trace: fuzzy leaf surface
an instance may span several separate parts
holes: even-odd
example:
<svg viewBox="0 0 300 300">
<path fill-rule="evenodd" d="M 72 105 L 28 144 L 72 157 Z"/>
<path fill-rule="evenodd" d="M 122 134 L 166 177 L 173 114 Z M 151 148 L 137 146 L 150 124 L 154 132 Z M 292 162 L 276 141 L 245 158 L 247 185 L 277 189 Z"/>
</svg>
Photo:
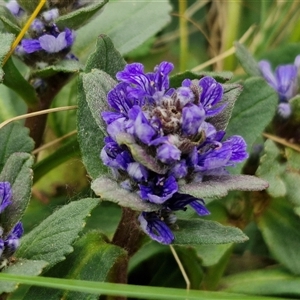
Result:
<svg viewBox="0 0 300 300">
<path fill-rule="evenodd" d="M 83 69 L 83 65 L 81 65 L 78 61 L 69 59 L 63 59 L 65 60 L 61 60 L 58 64 L 48 66 L 45 68 L 34 71 L 34 75 L 38 77 L 45 78 L 49 77 L 55 74 L 60 72 L 67 73 L 77 73 Z"/>
<path fill-rule="evenodd" d="M 99 232 L 91 231 L 79 239 L 74 245 L 74 252 L 69 255 L 66 260 L 57 265 L 52 269 L 48 271 L 45 275 L 51 277 L 55 277 L 93 281 L 105 281 L 110 271 L 116 262 L 121 259 L 126 255 L 126 251 L 105 241 Z M 98 300 L 100 295 L 95 294 L 91 295 L 84 293 L 59 290 L 36 287 L 32 287 L 26 295 L 24 300 L 29 299 L 41 300 L 45 299 L 50 300 L 63 299 L 70 300 L 74 299 L 79 300 L 83 300 L 87 299 L 92 300 Z"/>
<path fill-rule="evenodd" d="M 117 72 L 123 70 L 126 64 L 125 60 L 123 58 L 118 50 L 114 46 L 111 40 L 107 35 L 101 34 L 97 40 L 96 44 L 96 48 L 94 52 L 90 55 L 86 63 L 85 72 L 91 72 L 92 69 L 99 69 L 104 71 L 114 79 Z"/>
<path fill-rule="evenodd" d="M 0 129 L 0 138 L 1 142 L 0 151 L 0 170 L 2 169 L 5 163 L 11 154 L 18 152 L 23 152 L 30 153 L 34 148 L 34 142 L 29 136 L 29 129 L 23 126 L 18 123 L 13 122 L 8 124 Z"/>
<path fill-rule="evenodd" d="M 2 6 L 0 8 L 0 19 L 2 22 L 6 30 L 10 33 L 17 35 L 21 30 L 16 19 L 6 7 Z M 1 34 L 2 36 L 2 33 Z"/>
<path fill-rule="evenodd" d="M 93 208 L 99 203 L 99 199 L 87 198 L 72 202 L 56 211 L 21 239 L 21 245 L 16 252 L 16 256 L 29 259 L 44 260 L 49 263 L 48 268 L 65 259 L 65 256 L 73 251 L 72 243 L 77 238 L 78 234 L 83 228 L 85 224 L 84 220 L 90 213 Z"/>
<path fill-rule="evenodd" d="M 237 190 L 244 191 L 258 191 L 266 189 L 268 187 L 268 183 L 262 179 L 253 176 L 247 175 L 227 175 L 219 177 L 213 176 L 204 181 L 199 183 L 184 184 L 180 185 L 180 192 L 189 194 L 195 197 L 200 198 L 218 198 L 223 197 L 227 195 L 229 191 Z"/>
<path fill-rule="evenodd" d="M 0 66 L 1 64 L 0 73 L 0 82 L 2 82 L 4 77 L 4 72 L 2 68 L 3 61 L 6 56 L 10 50 L 12 44 L 14 39 L 14 35 L 9 33 L 4 33 L 0 32 Z"/>
<path fill-rule="evenodd" d="M 233 45 L 235 45 L 236 51 L 236 55 L 241 65 L 246 73 L 251 76 L 261 76 L 261 73 L 259 69 L 257 61 L 256 61 L 248 50 L 244 45 L 237 42 Z"/>
<path fill-rule="evenodd" d="M 258 226 L 261 231 L 265 241 L 268 246 L 269 250 L 276 259 L 293 273 L 299 275 L 300 273 L 300 262 L 298 258 L 299 256 L 300 240 L 299 221 L 299 217 L 295 214 L 291 205 L 285 198 L 273 198 L 264 212 L 258 216 Z"/>
<path fill-rule="evenodd" d="M 3 82 L 3 84 L 10 88 L 14 91 L 25 101 L 28 106 L 33 106 L 37 104 L 37 95 L 35 90 L 31 84 L 24 78 L 15 65 L 12 59 L 13 58 L 9 58 L 3 67 L 5 74 Z M 0 46 L 1 48 L 1 43 Z"/>
<path fill-rule="evenodd" d="M 274 142 L 270 140 L 266 140 L 264 148 L 264 155 L 261 157 L 260 164 L 257 170 L 256 175 L 264 179 L 269 182 L 269 187 L 267 191 L 273 197 L 283 197 L 286 193 L 286 188 L 285 183 L 283 179 L 283 175 L 285 171 L 285 164 L 280 163 L 280 151 Z"/>
<path fill-rule="evenodd" d="M 9 157 L 4 166 L 0 175 L 0 181 L 7 181 L 11 184 L 12 192 L 12 202 L 4 211 L 1 216 L 1 223 L 3 227 L 5 233 L 8 233 L 13 227 L 21 218 L 29 202 L 31 194 L 32 179 L 33 175 L 31 167 L 33 163 L 33 158 L 29 153 L 16 152 Z"/>
<path fill-rule="evenodd" d="M 292 299 L 299 298 L 300 294 L 300 277 L 294 275 L 290 273 L 285 269 L 281 267 L 275 267 L 271 268 L 246 272 L 241 272 L 236 275 L 227 276 L 221 280 L 220 285 L 222 290 L 227 292 L 248 294 L 252 295 L 279 296 L 291 297 Z"/>
<path fill-rule="evenodd" d="M 83 7 L 65 15 L 63 15 L 59 17 L 55 20 L 56 25 L 61 29 L 67 28 L 76 29 L 80 28 L 81 27 L 91 19 L 94 15 L 98 13 L 101 9 L 108 1 L 108 0 L 99 0 L 96 2 L 92 2 L 93 4 Z"/>
<path fill-rule="evenodd" d="M 82 75 L 83 89 L 84 94 L 85 92 L 85 97 L 91 113 L 95 121 L 103 132 L 106 133 L 106 125 L 101 116 L 101 112 L 109 110 L 107 100 L 107 94 L 117 83 L 106 73 L 100 70 L 95 69 L 90 73 L 84 74 Z"/>
<path fill-rule="evenodd" d="M 267 84 L 263 78 L 254 77 L 247 79 L 244 83 L 244 89 L 234 107 L 230 121 L 226 130 L 227 136 L 238 135 L 242 136 L 245 140 L 248 146 L 248 153 L 257 138 L 259 137 L 265 128 L 270 123 L 274 116 L 277 108 L 278 101 L 278 97 L 274 90 Z M 232 171 L 232 173 L 239 173 L 245 163 L 239 163 Z"/>
<path fill-rule="evenodd" d="M 229 226 L 225 226 L 219 223 L 218 222 L 200 219 L 192 219 L 190 220 L 179 220 L 175 223 L 178 225 L 179 229 L 173 232 L 175 236 L 174 244 L 182 245 L 213 244 L 218 244 L 239 243 L 247 241 L 248 237 L 239 229 L 235 227 Z"/>
<path fill-rule="evenodd" d="M 80 147 L 83 162 L 86 168 L 89 175 L 94 179 L 98 177 L 103 173 L 107 173 L 107 169 L 102 163 L 100 156 L 100 152 L 103 147 L 104 143 L 104 139 L 105 135 L 102 129 L 98 125 L 95 120 L 86 99 L 86 94 L 83 87 L 82 77 L 80 76 L 78 83 L 78 103 L 77 118 L 78 140 Z M 100 116 L 99 121 L 100 123 Z"/>
<path fill-rule="evenodd" d="M 98 178 L 92 182 L 91 187 L 96 195 L 100 196 L 104 200 L 115 202 L 121 206 L 128 207 L 132 208 L 133 210 L 142 211 L 153 211 L 157 210 L 161 207 L 158 205 L 145 202 L 139 197 L 137 193 L 131 192 L 124 189 L 114 180 L 110 179 L 106 176 L 103 176 Z"/>
<path fill-rule="evenodd" d="M 40 260 L 26 260 L 20 259 L 14 264 L 7 267 L 3 270 L 0 272 L 8 274 L 27 275 L 39 275 L 43 272 L 41 271 L 46 267 L 48 263 L 44 261 Z M 10 293 L 14 291 L 18 286 L 20 284 L 11 282 L 0 281 L 0 293 Z"/>
<path fill-rule="evenodd" d="M 134 1 L 134 2 L 119 0 L 111 1 L 105 6 L 103 13 L 86 25 L 78 30 L 76 40 L 74 46 L 74 52 L 82 59 L 86 58 L 87 53 L 91 53 L 94 48 L 94 43 L 97 37 L 101 34 L 107 34 L 112 40 L 115 46 L 120 52 L 121 54 L 125 54 L 141 45 L 151 37 L 161 30 L 170 20 L 169 12 L 172 10 L 168 0 L 164 0 L 158 2 L 153 0 L 147 1 Z"/>
</svg>

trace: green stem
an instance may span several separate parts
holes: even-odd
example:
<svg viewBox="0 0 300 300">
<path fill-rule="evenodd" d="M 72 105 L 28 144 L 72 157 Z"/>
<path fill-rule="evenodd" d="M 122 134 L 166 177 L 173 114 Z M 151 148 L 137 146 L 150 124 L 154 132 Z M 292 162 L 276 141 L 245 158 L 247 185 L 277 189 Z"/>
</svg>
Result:
<svg viewBox="0 0 300 300">
<path fill-rule="evenodd" d="M 47 109 L 50 107 L 52 102 L 54 98 L 59 92 L 62 88 L 69 80 L 71 76 L 70 74 L 62 73 L 58 73 L 44 80 L 47 86 L 46 90 L 44 90 L 38 95 L 40 100 L 38 105 L 33 108 L 29 108 L 28 113 L 34 112 Z M 30 130 L 30 135 L 35 142 L 35 148 L 38 148 L 42 142 L 42 140 L 46 124 L 47 118 L 47 114 L 43 114 L 38 116 L 26 119 L 25 124 Z"/>
<path fill-rule="evenodd" d="M 140 248 L 142 239 L 144 235 L 141 230 L 138 223 L 137 218 L 137 212 L 130 209 L 130 208 L 122 207 L 122 216 L 117 229 L 112 240 L 113 244 L 122 248 L 126 250 L 128 254 L 127 259 L 124 259 L 115 265 L 114 273 L 112 277 L 114 283 L 120 283 L 127 284 L 127 276 L 128 264 L 129 260 L 136 252 Z M 126 298 L 122 297 L 115 297 L 114 300 L 126 300 Z"/>
<path fill-rule="evenodd" d="M 180 41 L 180 71 L 182 72 L 186 70 L 187 69 L 188 53 L 188 27 L 187 20 L 184 15 L 187 8 L 187 0 L 178 0 L 179 4 L 179 17 L 180 15 L 179 21 Z"/>
</svg>

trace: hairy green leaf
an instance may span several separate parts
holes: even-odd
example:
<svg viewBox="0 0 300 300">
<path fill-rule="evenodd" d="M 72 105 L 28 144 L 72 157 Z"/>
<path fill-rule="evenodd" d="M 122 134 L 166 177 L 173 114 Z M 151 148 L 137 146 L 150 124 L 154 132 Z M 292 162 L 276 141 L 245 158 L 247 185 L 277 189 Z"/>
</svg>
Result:
<svg viewBox="0 0 300 300">
<path fill-rule="evenodd" d="M 31 84 L 24 78 L 14 64 L 11 57 L 10 57 L 4 66 L 3 69 L 5 73 L 3 84 L 15 91 L 26 103 L 29 107 L 34 107 L 38 102 L 37 95 L 35 90 Z"/>
<path fill-rule="evenodd" d="M 107 34 L 112 40 L 118 50 L 123 54 L 127 53 L 136 48 L 158 32 L 170 21 L 169 13 L 171 10 L 171 6 L 167 0 L 163 0 L 159 2 L 153 0 L 147 1 L 130 2 L 121 0 L 114 0 L 116 1 L 111 1 L 106 5 L 102 14 L 85 26 L 78 30 L 74 47 L 74 51 L 81 59 L 85 58 L 87 54 L 92 52 L 94 48 L 94 43 L 97 37 L 101 34 Z"/>
<path fill-rule="evenodd" d="M 117 72 L 123 70 L 126 64 L 125 61 L 121 55 L 118 50 L 116 50 L 111 40 L 107 35 L 101 34 L 98 38 L 96 44 L 96 48 L 94 52 L 90 55 L 86 63 L 85 72 L 90 72 L 96 68 L 104 71 L 114 79 Z"/>
<path fill-rule="evenodd" d="M 52 269 L 47 272 L 44 276 L 55 277 L 60 277 L 74 279 L 86 280 L 99 282 L 100 281 L 105 281 L 111 269 L 118 260 L 123 259 L 127 255 L 125 250 L 106 242 L 103 238 L 100 233 L 96 231 L 92 231 L 80 238 L 74 245 L 74 252 L 67 256 L 66 260 L 58 264 Z M 89 295 L 85 293 L 57 290 L 34 287 L 29 290 L 24 299 L 32 300 L 33 299 L 37 300 L 42 299 L 52 300 L 61 299 L 68 299 L 85 300 L 83 299 L 98 300 L 100 295 Z"/>
<path fill-rule="evenodd" d="M 200 219 L 192 219 L 190 220 L 179 220 L 175 223 L 179 228 L 178 230 L 174 230 L 173 232 L 175 236 L 174 244 L 184 245 L 211 244 L 218 244 L 239 243 L 247 241 L 248 237 L 239 229 L 235 227 L 229 226 L 224 226 L 217 222 Z"/>
<path fill-rule="evenodd" d="M 244 84 L 244 89 L 238 100 L 235 104 L 229 124 L 226 130 L 227 136 L 238 135 L 242 136 L 245 140 L 248 146 L 248 151 L 251 149 L 253 144 L 273 118 L 277 107 L 278 97 L 275 91 L 267 84 L 263 78 L 252 77 L 246 80 Z M 242 168 L 244 163 L 240 163 L 231 171 L 238 174 Z"/>
<path fill-rule="evenodd" d="M 73 29 L 77 29 L 81 27 L 89 21 L 93 16 L 99 12 L 108 1 L 109 0 L 103 0 L 99 1 L 99 0 L 98 1 L 91 4 L 75 10 L 70 13 L 58 17 L 55 21 L 56 25 L 61 29 L 69 28 Z"/>
<path fill-rule="evenodd" d="M 3 270 L 1 272 L 5 274 L 26 275 L 37 275 L 41 274 L 43 269 L 47 266 L 48 263 L 44 261 L 40 260 L 26 260 L 20 259 L 15 263 L 11 265 L 10 265 Z M 18 284 L 16 283 L 10 282 L 0 281 L 0 294 L 5 293 L 10 293 L 14 291 L 18 286 Z"/>
<path fill-rule="evenodd" d="M 29 136 L 29 129 L 17 123 L 14 122 L 7 125 L 0 129 L 0 138 L 1 142 L 0 151 L 0 170 L 2 169 L 5 163 L 11 154 L 18 152 L 24 152 L 29 153 L 33 150 L 34 146 L 34 142 Z"/>
<path fill-rule="evenodd" d="M 220 283 L 221 289 L 226 292 L 239 293 L 254 295 L 277 296 L 283 296 L 294 299 L 300 297 L 300 277 L 293 275 L 283 268 L 281 267 L 275 267 L 271 268 L 240 273 L 223 278 Z"/>
<path fill-rule="evenodd" d="M 72 243 L 77 238 L 78 234 L 83 228 L 85 224 L 84 220 L 90 213 L 93 208 L 99 203 L 98 199 L 87 198 L 72 202 L 56 211 L 30 232 L 23 237 L 21 241 L 21 245 L 16 252 L 16 256 L 18 257 L 30 259 L 44 260 L 49 263 L 48 268 L 65 259 L 65 256 L 73 251 Z"/>
<path fill-rule="evenodd" d="M 79 144 L 82 155 L 82 159 L 85 166 L 90 176 L 94 179 L 98 177 L 103 173 L 107 173 L 107 169 L 102 163 L 100 156 L 100 152 L 103 147 L 104 143 L 103 139 L 105 135 L 103 131 L 105 128 L 103 123 L 103 129 L 100 129 L 94 118 L 89 106 L 87 102 L 86 95 L 83 86 L 82 77 L 80 77 L 78 83 L 78 106 L 77 117 L 78 139 Z M 100 123 L 100 116 L 99 121 Z"/>
<path fill-rule="evenodd" d="M 16 35 L 21 31 L 21 27 L 20 29 L 17 19 L 14 16 L 6 7 L 2 6 L 0 8 L 0 19 L 2 22 L 5 28 L 8 32 L 13 34 Z"/>
<path fill-rule="evenodd" d="M 34 75 L 38 77 L 45 78 L 49 77 L 55 74 L 60 72 L 67 73 L 77 73 L 83 69 L 83 66 L 78 61 L 69 59 L 64 59 L 57 63 L 58 64 L 48 66 L 45 68 L 34 71 Z"/>
<path fill-rule="evenodd" d="M 3 228 L 5 233 L 8 233 L 13 227 L 21 218 L 24 212 L 28 205 L 30 198 L 31 194 L 32 178 L 33 174 L 31 169 L 33 162 L 33 158 L 29 153 L 16 152 L 10 156 L 6 162 L 2 171 L 0 175 L 0 181 L 6 181 L 10 183 L 12 188 L 12 202 L 4 211 L 1 216 L 1 224 Z"/>
<path fill-rule="evenodd" d="M 260 164 L 257 170 L 256 175 L 268 181 L 269 183 L 268 193 L 274 197 L 283 197 L 286 193 L 286 189 L 284 181 L 282 177 L 285 170 L 285 164 L 281 164 L 279 160 L 280 160 L 280 151 L 274 142 L 270 140 L 265 141 L 264 154 L 261 158 Z"/>
<path fill-rule="evenodd" d="M 99 196 L 105 200 L 117 203 L 121 206 L 128 207 L 132 208 L 133 210 L 144 211 L 154 211 L 160 209 L 160 206 L 152 203 L 145 202 L 141 199 L 137 193 L 130 192 L 120 187 L 120 185 L 114 180 L 110 179 L 106 176 L 103 176 L 96 179 L 92 182 L 91 187 L 95 193 L 95 194 Z"/>
<path fill-rule="evenodd" d="M 237 42 L 233 45 L 235 45 L 236 51 L 236 55 L 241 65 L 246 73 L 251 76 L 261 76 L 257 61 L 256 61 L 248 50 L 244 45 Z"/>
<path fill-rule="evenodd" d="M 268 246 L 269 250 L 276 259 L 293 273 L 299 275 L 300 271 L 299 251 L 298 250 L 300 246 L 300 231 L 298 230 L 299 222 L 299 217 L 294 212 L 289 202 L 284 198 L 272 198 L 269 204 L 265 211 L 259 215 L 257 220 L 259 228 L 261 231 L 265 241 Z"/>
<path fill-rule="evenodd" d="M 268 186 L 267 182 L 259 178 L 253 176 L 245 175 L 226 175 L 222 176 L 212 176 L 203 182 L 197 183 L 184 184 L 180 185 L 180 192 L 190 194 L 198 198 L 218 198 L 223 197 L 227 195 L 229 191 L 235 190 L 248 191 L 258 191 L 266 189 Z"/>
</svg>

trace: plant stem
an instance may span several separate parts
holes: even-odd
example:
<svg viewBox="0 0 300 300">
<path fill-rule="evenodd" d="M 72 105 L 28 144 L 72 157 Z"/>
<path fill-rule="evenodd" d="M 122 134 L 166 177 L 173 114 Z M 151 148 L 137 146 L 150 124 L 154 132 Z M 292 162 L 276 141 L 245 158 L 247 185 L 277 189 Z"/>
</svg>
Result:
<svg viewBox="0 0 300 300">
<path fill-rule="evenodd" d="M 38 94 L 40 100 L 37 106 L 33 108 L 28 108 L 28 113 L 36 112 L 37 111 L 44 110 L 49 108 L 54 98 L 71 77 L 71 74 L 62 73 L 58 73 L 44 80 L 47 86 L 46 90 L 44 90 Z M 41 115 L 31 118 L 27 118 L 24 125 L 30 129 L 30 135 L 35 142 L 35 148 L 39 147 L 42 141 L 43 135 L 45 128 L 47 119 L 47 114 Z"/>
<path fill-rule="evenodd" d="M 122 260 L 115 266 L 114 278 L 114 283 L 120 283 L 127 284 L 127 275 L 128 263 L 131 256 L 133 256 L 140 247 L 141 245 L 141 240 L 144 235 L 140 229 L 137 219 L 137 212 L 129 208 L 123 207 L 122 210 L 122 216 L 117 229 L 112 240 L 113 244 L 122 248 L 126 250 L 128 254 L 127 258 Z M 121 297 L 115 297 L 114 300 L 124 300 L 127 298 Z"/>
</svg>

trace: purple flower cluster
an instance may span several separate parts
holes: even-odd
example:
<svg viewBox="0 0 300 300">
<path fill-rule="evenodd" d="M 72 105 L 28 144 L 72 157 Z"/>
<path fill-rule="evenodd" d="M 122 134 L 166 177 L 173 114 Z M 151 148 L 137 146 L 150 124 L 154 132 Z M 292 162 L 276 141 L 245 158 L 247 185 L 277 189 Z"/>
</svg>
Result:
<svg viewBox="0 0 300 300">
<path fill-rule="evenodd" d="M 105 138 L 105 145 L 100 154 L 103 163 L 111 168 L 115 177 L 125 189 L 137 193 L 143 201 L 161 205 L 161 209 L 153 212 L 142 212 L 139 217 L 141 227 L 152 239 L 164 244 L 170 244 L 174 239 L 174 235 L 171 230 L 176 221 L 175 211 L 185 210 L 188 205 L 192 208 L 201 216 L 209 214 L 209 211 L 205 208 L 203 199 L 199 199 L 189 195 L 180 193 L 179 182 L 201 182 L 206 175 L 218 175 L 227 174 L 225 167 L 233 166 L 247 158 L 246 144 L 241 136 L 232 136 L 224 141 L 225 131 L 219 131 L 208 121 L 223 111 L 226 105 L 222 102 L 223 94 L 223 86 L 213 78 L 207 76 L 197 80 L 184 79 L 180 88 L 175 89 L 169 87 L 169 74 L 174 66 L 168 62 L 163 62 L 151 73 L 144 73 L 143 64 L 135 63 L 127 65 L 123 71 L 117 73 L 116 77 L 120 82 L 108 94 L 107 98 L 111 111 L 102 112 L 102 117 L 107 125 L 107 132 L 109 136 Z M 125 144 L 120 142 L 120 136 L 130 136 L 136 147 L 140 147 L 158 168 L 154 167 L 139 157 L 132 148 Z"/>
<path fill-rule="evenodd" d="M 42 13 L 32 22 L 29 32 L 30 38 L 24 38 L 15 50 L 15 54 L 17 55 L 27 63 L 31 65 L 41 63 L 39 62 L 49 63 L 53 63 L 60 59 L 67 58 L 75 39 L 75 32 L 67 27 L 61 30 L 56 26 L 55 21 L 59 16 L 59 11 L 56 7 Z M 20 7 L 16 1 L 10 1 L 6 6 L 16 17 L 20 17 L 25 11 Z"/>
<path fill-rule="evenodd" d="M 7 258 L 9 257 L 15 252 L 19 245 L 19 241 L 21 237 L 23 234 L 23 227 L 21 222 L 18 222 L 8 234 L 4 234 L 3 229 L 0 225 L 0 257 L 4 257 Z M 0 215 L 12 202 L 11 203 L 12 196 L 12 192 L 11 187 L 9 182 L 0 182 Z"/>
<path fill-rule="evenodd" d="M 299 87 L 298 80 L 298 71 L 300 67 L 300 54 L 295 59 L 294 64 L 280 65 L 276 68 L 274 74 L 272 71 L 271 66 L 269 62 L 265 60 L 259 61 L 259 68 L 263 77 L 265 78 L 268 83 L 277 93 L 279 97 L 278 114 L 283 118 L 287 118 L 292 114 L 291 108 L 289 102 L 290 99 L 297 95 Z"/>
</svg>

